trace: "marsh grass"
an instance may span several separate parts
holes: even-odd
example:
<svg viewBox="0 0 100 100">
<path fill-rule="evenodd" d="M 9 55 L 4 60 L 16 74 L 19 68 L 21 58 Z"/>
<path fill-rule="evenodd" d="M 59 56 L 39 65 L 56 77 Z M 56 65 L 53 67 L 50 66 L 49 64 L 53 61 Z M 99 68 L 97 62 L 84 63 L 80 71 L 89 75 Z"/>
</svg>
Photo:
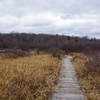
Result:
<svg viewBox="0 0 100 100">
<path fill-rule="evenodd" d="M 13 59 L 4 58 L 0 59 L 0 100 L 49 100 L 53 91 L 54 91 L 54 85 L 56 84 L 58 75 L 61 67 L 60 62 L 60 60 L 49 55 L 35 55 L 37 56 L 24 57 Z"/>
<path fill-rule="evenodd" d="M 73 54 L 73 56 L 72 61 L 74 65 L 80 80 L 80 82 L 82 86 L 83 90 L 87 96 L 88 98 L 88 100 L 100 100 L 100 73 L 98 73 L 99 69 L 98 69 L 100 66 L 97 66 L 99 62 L 95 59 L 95 60 L 92 59 L 83 54 L 77 53 L 78 54 Z"/>
</svg>

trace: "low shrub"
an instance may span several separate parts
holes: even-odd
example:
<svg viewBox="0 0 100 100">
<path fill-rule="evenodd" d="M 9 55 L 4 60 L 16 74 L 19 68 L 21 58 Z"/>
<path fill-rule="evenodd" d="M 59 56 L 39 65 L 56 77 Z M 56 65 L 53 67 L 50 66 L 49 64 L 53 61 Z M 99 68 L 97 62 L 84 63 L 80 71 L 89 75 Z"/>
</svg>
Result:
<svg viewBox="0 0 100 100">
<path fill-rule="evenodd" d="M 57 57 L 57 58 L 61 59 L 61 56 L 66 54 L 63 50 L 56 48 L 52 47 L 54 48 L 50 48 L 46 50 L 46 51 L 52 55 L 53 57 Z"/>
<path fill-rule="evenodd" d="M 30 56 L 32 54 L 28 51 L 26 51 L 19 49 L 3 49 L 5 50 L 0 50 L 0 55 L 1 53 L 3 57 L 14 58 L 21 57 Z"/>
<path fill-rule="evenodd" d="M 88 71 L 88 72 L 93 73 L 100 73 L 100 59 L 95 57 L 96 58 L 93 58 L 86 62 L 85 65 Z"/>
</svg>

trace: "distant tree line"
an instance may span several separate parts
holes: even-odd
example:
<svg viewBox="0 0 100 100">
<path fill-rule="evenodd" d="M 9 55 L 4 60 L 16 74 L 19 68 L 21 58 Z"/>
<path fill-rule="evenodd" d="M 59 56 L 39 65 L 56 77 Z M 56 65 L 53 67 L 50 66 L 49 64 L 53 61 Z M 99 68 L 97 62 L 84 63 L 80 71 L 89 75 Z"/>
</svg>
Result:
<svg viewBox="0 0 100 100">
<path fill-rule="evenodd" d="M 63 50 L 67 52 L 78 52 L 86 49 L 91 48 L 90 50 L 92 49 L 96 49 L 100 50 L 100 40 L 93 39 L 89 39 L 85 37 L 81 38 L 77 37 L 73 37 L 62 35 L 54 35 L 38 34 L 30 34 L 22 33 L 20 34 L 16 33 L 14 34 L 0 34 L 0 49 L 18 49 L 27 50 L 31 49 L 46 50 L 50 48 L 57 48 Z"/>
</svg>

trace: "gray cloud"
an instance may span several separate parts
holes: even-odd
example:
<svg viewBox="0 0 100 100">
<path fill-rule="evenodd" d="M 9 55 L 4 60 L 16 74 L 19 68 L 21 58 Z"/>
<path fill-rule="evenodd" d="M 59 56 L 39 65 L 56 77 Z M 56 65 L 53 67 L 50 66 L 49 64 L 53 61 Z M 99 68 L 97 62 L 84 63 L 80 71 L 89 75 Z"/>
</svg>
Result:
<svg viewBox="0 0 100 100">
<path fill-rule="evenodd" d="M 9 32 L 13 31 L 22 32 L 37 32 L 51 33 L 69 33 L 69 35 L 73 34 L 74 32 L 74 35 L 80 35 L 80 36 L 84 35 L 91 36 L 93 37 L 94 35 L 98 37 L 100 32 L 100 0 L 60 0 L 19 0 L 21 1 L 15 0 L 0 0 L 0 32 Z M 82 34 L 83 33 L 85 34 Z M 90 33 L 92 34 L 89 34 Z M 97 34 L 94 34 L 95 33 Z"/>
</svg>

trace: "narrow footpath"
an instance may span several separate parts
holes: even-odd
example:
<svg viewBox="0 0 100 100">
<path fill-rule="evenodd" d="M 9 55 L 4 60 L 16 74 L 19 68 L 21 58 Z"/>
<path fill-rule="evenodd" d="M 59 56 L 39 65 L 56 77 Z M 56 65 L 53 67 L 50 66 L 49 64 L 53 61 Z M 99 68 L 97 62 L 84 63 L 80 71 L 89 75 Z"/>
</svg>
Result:
<svg viewBox="0 0 100 100">
<path fill-rule="evenodd" d="M 63 60 L 62 64 L 63 62 L 63 69 L 61 71 L 58 84 L 57 87 L 56 93 L 54 93 L 51 99 L 52 100 L 87 100 L 83 92 L 82 91 L 79 83 L 78 80 L 75 69 L 74 69 L 73 65 L 70 60 L 71 58 L 72 57 L 68 56 Z"/>
</svg>

